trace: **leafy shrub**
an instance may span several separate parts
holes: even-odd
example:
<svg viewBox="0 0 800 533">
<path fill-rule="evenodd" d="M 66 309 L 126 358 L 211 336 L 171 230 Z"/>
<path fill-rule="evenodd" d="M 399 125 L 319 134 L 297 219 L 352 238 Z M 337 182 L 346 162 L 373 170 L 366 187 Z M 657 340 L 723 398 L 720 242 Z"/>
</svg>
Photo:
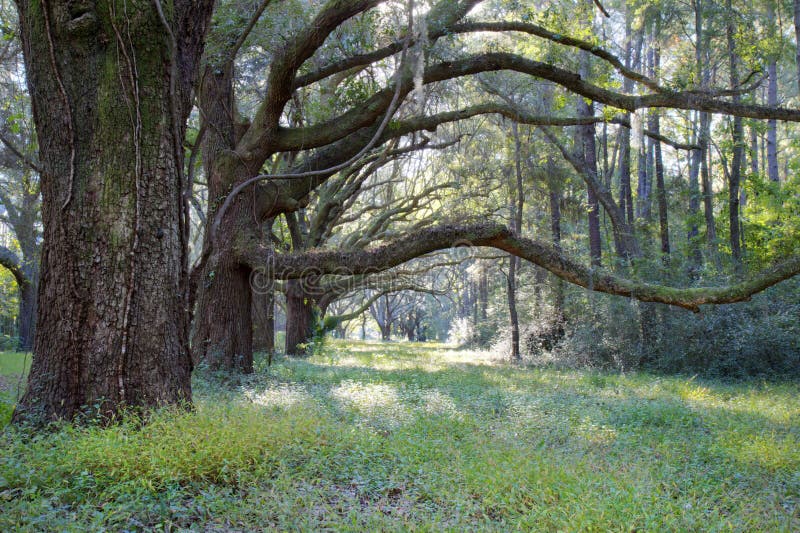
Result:
<svg viewBox="0 0 800 533">
<path fill-rule="evenodd" d="M 0 335 L 0 351 L 17 351 L 20 345 L 20 341 L 19 337 L 15 336 L 5 335 Z"/>
<path fill-rule="evenodd" d="M 532 363 L 555 363 L 563 366 L 611 368 L 621 370 L 646 369 L 669 373 L 684 373 L 736 379 L 755 377 L 795 377 L 800 375 L 800 282 L 790 281 L 773 288 L 745 303 L 717 306 L 705 306 L 699 314 L 659 304 L 648 304 L 611 296 L 595 294 L 572 298 L 568 315 L 582 317 L 567 323 L 565 340 L 550 349 L 528 345 L 526 355 Z M 537 331 L 542 327 L 534 325 L 528 328 Z"/>
</svg>

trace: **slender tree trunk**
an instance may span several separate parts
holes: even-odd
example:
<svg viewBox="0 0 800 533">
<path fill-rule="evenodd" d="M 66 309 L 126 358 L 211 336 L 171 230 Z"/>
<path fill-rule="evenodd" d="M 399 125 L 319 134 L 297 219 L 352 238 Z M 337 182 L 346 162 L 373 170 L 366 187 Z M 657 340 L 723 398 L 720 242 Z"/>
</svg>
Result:
<svg viewBox="0 0 800 533">
<path fill-rule="evenodd" d="M 557 250 L 561 251 L 561 213 L 560 209 L 561 195 L 559 190 L 551 184 L 549 184 L 549 198 L 551 221 L 551 235 L 554 246 Z M 565 322 L 564 311 L 564 281 L 560 278 L 555 278 L 554 305 L 554 320 L 562 325 Z"/>
<path fill-rule="evenodd" d="M 698 149 L 693 149 L 689 156 L 689 177 L 688 181 L 689 193 L 689 208 L 688 229 L 687 233 L 689 262 L 690 275 L 694 276 L 701 266 L 702 258 L 698 240 L 699 234 L 698 220 L 700 216 L 700 189 L 699 178 L 700 158 L 702 155 L 702 151 Z M 695 126 L 692 138 L 693 142 L 697 143 L 699 127 Z"/>
<path fill-rule="evenodd" d="M 710 133 L 711 117 L 709 113 L 701 112 L 699 115 L 700 121 L 698 139 L 699 151 L 695 152 L 697 162 L 699 169 L 706 228 L 706 240 L 709 257 L 715 264 L 719 262 L 713 207 L 713 194 L 709 164 L 710 152 Z M 696 75 L 703 89 L 708 86 L 710 79 L 710 73 L 708 65 L 709 57 L 710 33 L 704 27 L 704 5 L 702 0 L 695 0 L 696 50 Z"/>
<path fill-rule="evenodd" d="M 648 166 L 649 155 L 648 144 L 643 132 L 644 124 L 644 120 L 641 120 L 637 133 L 637 137 L 639 144 L 637 174 L 638 172 L 637 189 L 637 217 L 646 220 L 650 219 L 649 179 Z"/>
<path fill-rule="evenodd" d="M 383 321 L 378 321 L 379 328 L 381 333 L 381 338 L 383 342 L 387 342 L 391 341 L 391 335 L 392 323 L 388 318 Z"/>
<path fill-rule="evenodd" d="M 754 121 L 752 121 L 750 127 L 750 170 L 753 175 L 759 175 L 759 160 L 758 137 L 757 129 Z"/>
<path fill-rule="evenodd" d="M 524 201 L 523 184 L 521 166 L 521 145 L 517 123 L 512 123 L 512 131 L 514 139 L 515 169 L 515 178 L 512 182 L 510 199 L 512 219 L 511 223 L 512 231 L 517 233 L 521 232 Z M 520 332 L 518 314 L 516 303 L 516 281 L 519 259 L 514 256 L 509 256 L 509 272 L 507 282 L 508 303 L 512 341 L 512 359 L 518 362 L 521 358 L 520 345 Z"/>
<path fill-rule="evenodd" d="M 798 90 L 800 90 L 800 0 L 793 0 L 793 18 L 795 31 L 796 43 L 796 64 L 798 71 Z"/>
<path fill-rule="evenodd" d="M 664 257 L 668 258 L 670 251 L 667 193 L 666 193 L 664 169 L 661 145 L 659 141 L 655 141 L 655 171 L 659 220 L 659 231 L 661 246 L 661 251 Z M 658 113 L 655 113 L 653 117 L 653 128 L 656 133 L 660 133 L 660 121 Z"/>
<path fill-rule="evenodd" d="M 487 320 L 488 316 L 489 283 L 488 282 L 488 268 L 486 264 L 482 264 L 480 269 L 479 288 L 480 312 L 480 319 L 483 321 Z"/>
<path fill-rule="evenodd" d="M 767 163 L 769 180 L 773 182 L 779 182 L 779 168 L 777 154 L 777 121 L 773 119 L 767 121 Z M 769 59 L 767 67 L 768 78 L 767 97 L 767 105 L 773 107 L 777 107 L 778 103 L 778 86 L 777 63 L 776 58 Z M 767 12 L 768 24 L 770 28 L 775 28 L 775 12 L 772 2 L 767 2 Z"/>
<path fill-rule="evenodd" d="M 709 163 L 710 151 L 709 147 L 710 141 L 710 115 L 707 113 L 701 113 L 700 136 L 701 155 L 700 166 L 700 173 L 703 199 L 704 215 L 706 226 L 706 238 L 709 257 L 716 263 L 718 263 L 719 257 L 713 206 L 713 193 Z"/>
<path fill-rule="evenodd" d="M 599 202 L 596 194 L 591 187 L 587 187 L 589 240 L 591 262 L 593 266 L 600 266 L 602 257 L 602 243 L 600 231 L 599 212 Z M 583 157 L 589 172 L 593 172 L 595 176 L 597 167 L 594 125 L 579 126 L 579 139 Z M 593 110 L 591 105 L 580 98 L 578 116 L 593 116 Z"/>
<path fill-rule="evenodd" d="M 743 122 L 741 117 L 734 117 L 732 134 L 733 146 L 733 156 L 729 176 L 729 210 L 730 244 L 733 262 L 737 271 L 741 269 L 740 223 L 739 218 L 739 213 L 741 170 L 743 165 L 744 149 L 744 141 Z M 739 84 L 738 67 L 738 59 L 735 44 L 735 34 L 736 28 L 733 18 L 731 0 L 727 0 L 727 7 L 729 14 L 729 20 L 727 30 L 727 38 L 731 89 L 737 89 Z M 742 99 L 736 93 L 733 97 L 733 101 L 738 104 Z"/>
<path fill-rule="evenodd" d="M 44 238 L 33 363 L 27 389 L 14 415 L 15 421 L 69 419 L 88 408 L 110 416 L 124 406 L 150 407 L 191 401 L 190 376 L 192 365 L 188 350 L 187 280 L 180 147 L 203 34 L 211 7 L 198 2 L 193 11 L 195 35 L 185 29 L 188 5 L 179 2 L 169 15 L 175 15 L 171 30 L 181 36 L 174 90 L 170 86 L 172 56 L 164 27 L 152 2 L 137 3 L 134 17 L 128 17 L 131 7 L 115 2 L 73 18 L 67 1 L 33 2 L 23 0 L 18 3 L 26 68 L 40 148 Z"/>
<path fill-rule="evenodd" d="M 667 195 L 665 185 L 664 167 L 661 143 L 657 140 L 654 140 L 654 159 L 657 203 L 658 207 L 659 229 L 662 257 L 668 262 L 670 250 Z M 650 122 L 649 127 L 655 134 L 660 135 L 660 113 L 656 110 L 651 110 L 649 117 Z M 660 51 L 656 45 L 653 55 L 653 75 L 658 77 L 660 69 Z"/>
</svg>

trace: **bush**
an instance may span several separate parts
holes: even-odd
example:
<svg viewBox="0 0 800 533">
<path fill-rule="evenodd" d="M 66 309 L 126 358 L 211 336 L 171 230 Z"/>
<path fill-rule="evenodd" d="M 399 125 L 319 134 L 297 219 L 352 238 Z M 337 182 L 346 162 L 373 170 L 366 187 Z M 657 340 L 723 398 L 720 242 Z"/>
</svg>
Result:
<svg viewBox="0 0 800 533">
<path fill-rule="evenodd" d="M 719 306 L 705 306 L 699 314 L 664 305 L 643 303 L 605 295 L 579 293 L 569 301 L 568 316 L 578 317 L 567 323 L 564 340 L 549 348 L 538 340 L 544 326 L 535 324 L 526 326 L 532 333 L 533 343 L 526 343 L 526 357 L 533 363 L 551 363 L 571 367 L 595 367 L 622 370 L 645 369 L 668 373 L 683 373 L 726 378 L 776 377 L 783 378 L 800 376 L 800 283 L 792 280 L 756 296 L 751 302 Z"/>
<path fill-rule="evenodd" d="M 18 351 L 20 344 L 20 338 L 16 336 L 4 335 L 0 335 L 0 351 Z"/>
</svg>

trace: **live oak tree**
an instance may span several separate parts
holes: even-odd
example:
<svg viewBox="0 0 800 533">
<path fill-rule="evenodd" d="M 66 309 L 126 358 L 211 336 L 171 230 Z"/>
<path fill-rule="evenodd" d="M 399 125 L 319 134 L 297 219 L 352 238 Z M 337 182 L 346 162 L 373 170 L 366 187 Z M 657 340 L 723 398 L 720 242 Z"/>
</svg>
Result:
<svg viewBox="0 0 800 533">
<path fill-rule="evenodd" d="M 109 415 L 123 406 L 157 406 L 191 401 L 191 363 L 188 347 L 188 325 L 185 185 L 181 171 L 184 132 L 213 1 L 177 1 L 163 4 L 147 1 L 72 2 L 19 0 L 18 7 L 27 78 L 39 144 L 44 237 L 38 298 L 39 307 L 33 362 L 26 392 L 15 412 L 15 421 L 42 421 L 73 417 L 87 406 Z"/>
<path fill-rule="evenodd" d="M 576 262 L 559 249 L 490 223 L 431 226 L 365 250 L 311 250 L 295 254 L 278 254 L 263 230 L 268 221 L 306 206 L 311 192 L 369 147 L 377 148 L 411 133 L 486 114 L 499 114 L 522 124 L 545 126 L 585 126 L 605 122 L 628 122 L 628 118 L 587 113 L 536 115 L 493 98 L 419 113 L 407 111 L 388 122 L 398 103 L 422 87 L 498 70 L 547 81 L 563 90 L 625 114 L 651 108 L 690 110 L 769 120 L 800 121 L 800 110 L 732 101 L 725 92 L 697 83 L 684 87 L 663 86 L 591 41 L 569 37 L 531 22 L 464 19 L 479 0 L 439 1 L 421 19 L 392 26 L 395 36 L 367 50 L 327 60 L 314 56 L 343 25 L 383 3 L 379 0 L 333 0 L 312 8 L 310 20 L 297 28 L 289 23 L 282 44 L 269 51 L 269 73 L 252 117 L 241 118 L 234 89 L 235 59 L 271 2 L 263 1 L 238 25 L 237 37 L 220 39 L 200 63 L 214 5 L 212 1 L 75 2 L 18 0 L 26 68 L 40 150 L 44 237 L 36 341 L 28 389 L 15 414 L 15 421 L 72 418 L 87 406 L 109 416 L 126 406 L 157 406 L 191 401 L 189 337 L 190 313 L 195 310 L 192 347 L 195 360 L 218 359 L 247 372 L 252 356 L 252 273 L 264 267 L 274 279 L 301 279 L 312 268 L 322 274 L 334 274 L 346 265 L 352 275 L 383 270 L 458 242 L 494 247 L 532 262 L 570 282 L 600 291 L 695 309 L 701 304 L 739 301 L 800 271 L 800 260 L 795 257 L 730 287 L 676 289 L 635 281 Z M 636 92 L 593 81 L 567 68 L 513 51 L 436 51 L 437 43 L 477 32 L 514 33 L 586 52 L 637 87 Z M 204 137 L 200 140 L 208 198 L 203 254 L 190 277 L 187 256 L 191 183 L 183 173 L 186 122 L 196 93 Z M 298 93 L 343 73 L 354 76 L 368 68 L 375 81 L 357 101 L 312 123 L 290 117 Z M 226 36 L 226 25 L 218 22 L 212 31 Z"/>
</svg>

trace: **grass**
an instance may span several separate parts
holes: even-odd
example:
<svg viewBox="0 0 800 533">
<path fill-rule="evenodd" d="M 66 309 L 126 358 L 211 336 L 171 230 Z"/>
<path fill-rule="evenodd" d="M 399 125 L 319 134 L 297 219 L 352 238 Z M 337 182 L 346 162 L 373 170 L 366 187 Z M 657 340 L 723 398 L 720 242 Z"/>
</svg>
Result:
<svg viewBox="0 0 800 533">
<path fill-rule="evenodd" d="M 237 531 L 260 529 L 339 530 L 492 530 L 797 531 L 800 525 L 800 384 L 758 382 L 726 384 L 679 377 L 523 368 L 500 363 L 479 352 L 452 351 L 441 345 L 332 342 L 324 353 L 305 360 L 284 359 L 248 378 L 198 376 L 195 381 L 196 409 L 193 413 L 162 411 L 143 427 L 133 419 L 108 428 L 64 426 L 51 434 L 33 436 L 9 427 L 0 437 L 0 530 L 196 530 Z"/>
<path fill-rule="evenodd" d="M 13 410 L 13 405 L 21 394 L 25 384 L 25 377 L 30 366 L 31 358 L 29 354 L 10 352 L 0 352 L 0 427 L 5 426 L 10 418 Z"/>
</svg>

